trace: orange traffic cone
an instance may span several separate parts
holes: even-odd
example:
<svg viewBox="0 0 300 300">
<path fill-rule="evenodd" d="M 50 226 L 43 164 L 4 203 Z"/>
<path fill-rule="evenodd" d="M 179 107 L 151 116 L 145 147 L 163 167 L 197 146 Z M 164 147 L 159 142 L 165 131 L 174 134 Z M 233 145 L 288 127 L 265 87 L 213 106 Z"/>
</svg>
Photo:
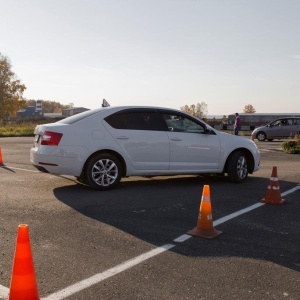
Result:
<svg viewBox="0 0 300 300">
<path fill-rule="evenodd" d="M 0 166 L 1 166 L 5 165 L 3 164 L 2 153 L 1 146 L 0 149 Z"/>
<path fill-rule="evenodd" d="M 260 202 L 271 204 L 278 205 L 286 203 L 286 200 L 281 198 L 280 188 L 279 185 L 279 181 L 277 175 L 277 167 L 274 166 L 272 170 L 271 179 L 270 177 L 269 185 L 267 188 L 265 195 L 265 196 Z"/>
<path fill-rule="evenodd" d="M 210 190 L 209 185 L 204 185 L 203 190 L 202 196 L 199 213 L 198 217 L 197 226 L 193 229 L 187 232 L 187 234 L 197 237 L 201 237 L 209 239 L 211 239 L 221 234 L 223 232 L 215 230 L 213 226 L 212 213 L 212 212 L 210 196 Z"/>
<path fill-rule="evenodd" d="M 15 253 L 11 281 L 10 285 L 9 300 L 34 300 L 39 299 L 38 290 L 35 276 L 32 256 L 30 242 L 29 238 L 28 225 L 24 224 L 20 224 L 18 228 L 18 233 L 16 243 Z"/>
</svg>

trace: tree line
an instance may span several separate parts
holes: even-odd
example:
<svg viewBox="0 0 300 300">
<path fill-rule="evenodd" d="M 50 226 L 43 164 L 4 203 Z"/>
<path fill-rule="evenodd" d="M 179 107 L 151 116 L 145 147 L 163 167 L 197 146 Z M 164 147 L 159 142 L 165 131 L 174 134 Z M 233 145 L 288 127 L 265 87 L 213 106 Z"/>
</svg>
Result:
<svg viewBox="0 0 300 300">
<path fill-rule="evenodd" d="M 0 119 L 8 119 L 17 115 L 17 111 L 28 106 L 36 106 L 36 100 L 23 98 L 23 94 L 26 89 L 25 84 L 22 84 L 20 80 L 12 70 L 12 67 L 9 59 L 0 53 Z M 207 119 L 207 105 L 205 102 L 203 102 L 190 105 L 185 105 L 179 109 L 201 119 Z M 42 105 L 43 113 L 58 113 L 62 112 L 62 109 L 74 107 L 73 103 L 63 105 L 55 101 L 45 100 L 39 99 L 42 100 Z M 243 111 L 245 113 L 254 113 L 256 112 L 254 108 L 251 104 L 246 104 Z"/>
<path fill-rule="evenodd" d="M 12 70 L 12 66 L 8 58 L 0 53 L 0 119 L 8 119 L 17 115 L 18 110 L 25 108 L 28 106 L 36 106 L 36 100 L 30 99 L 24 99 L 23 94 L 26 89 L 25 84 L 22 84 L 20 80 Z M 61 113 L 63 109 L 72 107 L 74 105 L 72 103 L 65 105 L 55 101 L 46 100 L 42 100 L 43 113 Z"/>
</svg>

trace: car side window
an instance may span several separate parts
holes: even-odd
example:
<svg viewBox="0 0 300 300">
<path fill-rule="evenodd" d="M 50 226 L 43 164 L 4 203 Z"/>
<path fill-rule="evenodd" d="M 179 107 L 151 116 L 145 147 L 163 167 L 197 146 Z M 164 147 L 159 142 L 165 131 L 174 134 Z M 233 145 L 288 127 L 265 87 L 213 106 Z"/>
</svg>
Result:
<svg viewBox="0 0 300 300">
<path fill-rule="evenodd" d="M 162 123 L 159 116 L 157 112 L 144 110 L 141 111 L 135 110 L 131 111 L 119 112 L 105 118 L 105 120 L 108 124 L 114 128 L 118 129 L 141 130 L 158 131 L 162 131 Z"/>
<path fill-rule="evenodd" d="M 287 125 L 293 125 L 293 119 L 288 119 L 286 120 L 287 122 L 286 126 Z"/>
<path fill-rule="evenodd" d="M 286 120 L 281 120 L 280 124 L 278 125 L 281 126 L 285 126 L 287 124 Z"/>
<path fill-rule="evenodd" d="M 279 119 L 281 120 L 277 120 L 275 121 L 270 125 L 275 126 L 283 126 L 283 120 Z"/>
<path fill-rule="evenodd" d="M 197 133 L 203 133 L 205 132 L 205 128 L 191 119 L 185 117 L 179 114 L 165 113 L 163 113 L 163 117 L 167 125 L 168 129 L 168 131 L 176 132 Z"/>
</svg>

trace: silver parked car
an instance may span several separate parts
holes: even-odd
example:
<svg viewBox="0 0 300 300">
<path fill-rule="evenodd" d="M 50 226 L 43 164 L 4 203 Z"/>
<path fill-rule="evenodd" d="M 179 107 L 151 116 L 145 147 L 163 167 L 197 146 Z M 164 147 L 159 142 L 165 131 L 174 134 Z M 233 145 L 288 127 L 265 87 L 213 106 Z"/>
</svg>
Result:
<svg viewBox="0 0 300 300">
<path fill-rule="evenodd" d="M 38 125 L 35 129 L 35 136 L 34 145 L 30 152 L 32 164 L 37 167 L 39 171 L 76 176 L 79 181 L 99 190 L 108 190 L 116 186 L 123 176 L 144 176 L 190 174 L 227 174 L 230 181 L 238 183 L 244 182 L 248 175 L 258 170 L 260 162 L 260 153 L 255 143 L 250 139 L 223 133 L 214 129 L 202 121 L 181 111 L 168 108 L 129 106 L 121 107 L 106 107 L 92 110 L 75 115 L 51 124 Z"/>
<path fill-rule="evenodd" d="M 281 118 L 271 122 L 267 125 L 256 128 L 252 133 L 252 140 L 257 139 L 260 141 L 264 141 L 266 140 L 271 141 L 274 139 L 284 139 L 292 137 L 296 136 L 295 135 L 300 133 L 300 118 L 296 117 L 290 117 L 286 118 Z"/>
</svg>

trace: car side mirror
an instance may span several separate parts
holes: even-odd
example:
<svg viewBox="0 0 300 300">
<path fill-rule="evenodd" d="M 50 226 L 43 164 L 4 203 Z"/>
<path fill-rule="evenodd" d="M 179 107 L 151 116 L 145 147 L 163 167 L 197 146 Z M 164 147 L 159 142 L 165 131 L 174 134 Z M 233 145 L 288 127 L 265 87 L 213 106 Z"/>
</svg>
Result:
<svg viewBox="0 0 300 300">
<path fill-rule="evenodd" d="M 207 127 L 204 128 L 204 133 L 207 134 L 214 134 L 214 131 L 211 129 Z"/>
</svg>

